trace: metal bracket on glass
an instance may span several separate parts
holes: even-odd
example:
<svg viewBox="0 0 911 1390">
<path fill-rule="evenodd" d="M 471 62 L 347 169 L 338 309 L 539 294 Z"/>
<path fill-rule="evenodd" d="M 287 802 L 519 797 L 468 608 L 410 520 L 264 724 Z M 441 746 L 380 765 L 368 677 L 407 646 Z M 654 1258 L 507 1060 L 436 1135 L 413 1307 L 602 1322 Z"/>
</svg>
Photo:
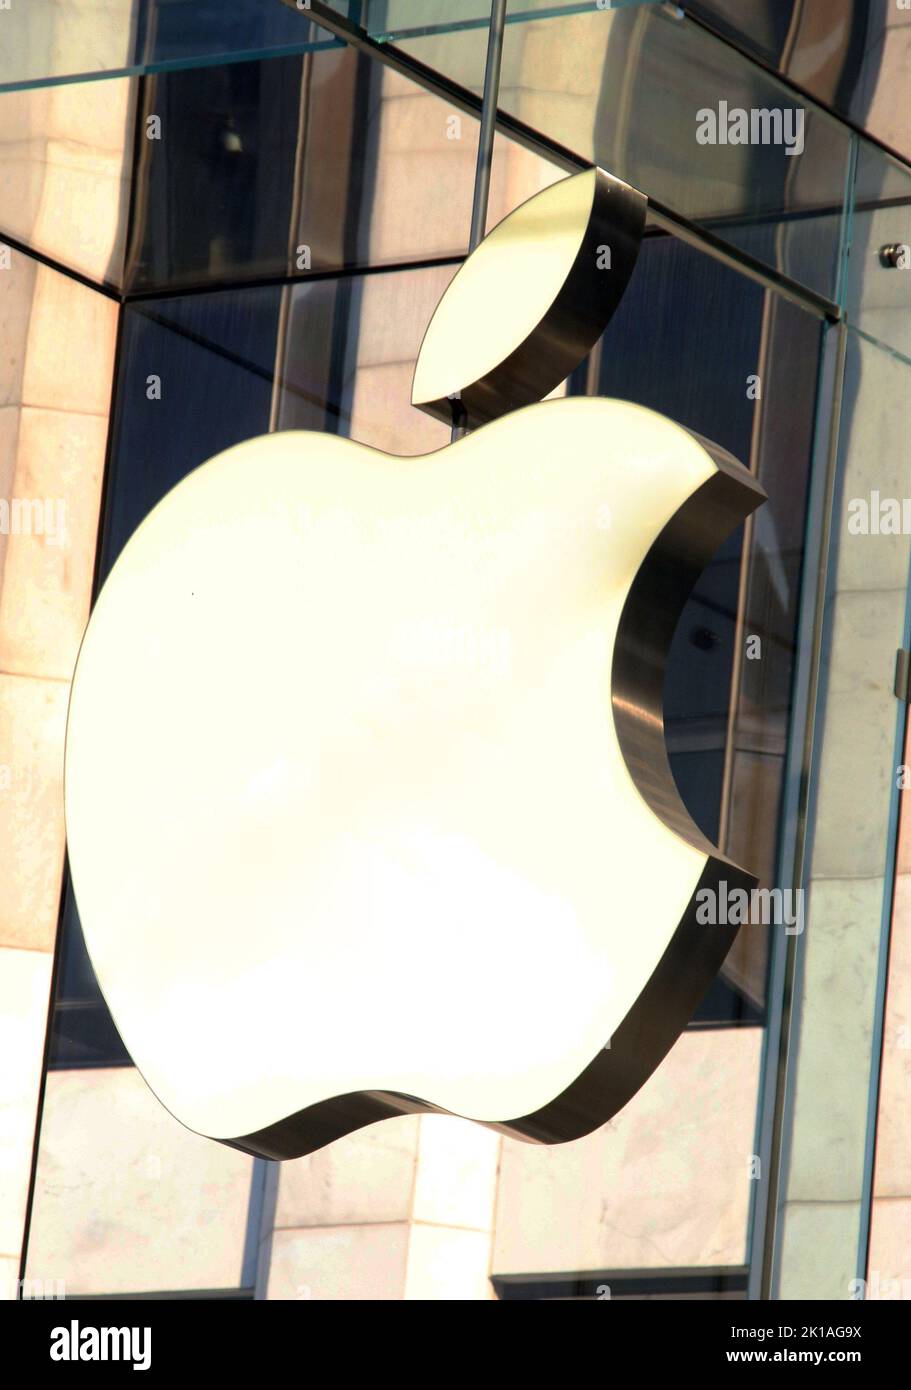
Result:
<svg viewBox="0 0 911 1390">
<path fill-rule="evenodd" d="M 891 243 L 881 247 L 879 255 L 881 265 L 885 268 L 911 269 L 911 246 L 904 243 Z"/>
</svg>

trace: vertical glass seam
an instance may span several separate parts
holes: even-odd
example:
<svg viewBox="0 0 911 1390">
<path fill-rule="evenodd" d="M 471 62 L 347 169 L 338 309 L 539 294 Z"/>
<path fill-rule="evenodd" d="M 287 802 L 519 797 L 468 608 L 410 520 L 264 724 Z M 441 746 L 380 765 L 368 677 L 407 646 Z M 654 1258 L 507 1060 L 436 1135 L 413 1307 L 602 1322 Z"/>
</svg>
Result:
<svg viewBox="0 0 911 1390">
<path fill-rule="evenodd" d="M 861 1186 L 857 1262 L 857 1279 L 866 1280 L 872 1219 L 873 1191 L 881 1082 L 885 1017 L 897 863 L 900 797 L 897 779 L 893 774 L 890 801 L 887 840 L 887 858 L 885 866 L 871 1042 L 871 1057 L 862 1182 Z M 895 739 L 893 761 L 903 762 L 908 706 L 904 700 L 897 698 Z M 906 650 L 911 644 L 911 579 L 906 594 L 904 625 L 902 641 Z"/>
</svg>

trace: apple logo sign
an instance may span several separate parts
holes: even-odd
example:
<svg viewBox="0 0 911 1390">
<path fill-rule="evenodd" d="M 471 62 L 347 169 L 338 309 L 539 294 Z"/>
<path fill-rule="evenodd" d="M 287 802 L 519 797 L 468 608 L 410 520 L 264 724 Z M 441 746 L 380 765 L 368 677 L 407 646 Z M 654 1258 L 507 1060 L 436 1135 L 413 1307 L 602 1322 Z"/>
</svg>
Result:
<svg viewBox="0 0 911 1390">
<path fill-rule="evenodd" d="M 580 1137 L 608 1120 L 650 1076 L 690 1018 L 731 944 L 737 927 L 698 925 L 694 900 L 699 889 L 755 883 L 702 836 L 679 798 L 667 760 L 662 709 L 663 674 L 674 627 L 693 584 L 721 541 L 765 496 L 755 479 L 730 456 L 654 411 L 621 400 L 587 397 L 542 400 L 587 354 L 616 305 L 634 266 L 646 215 L 643 195 L 595 168 L 550 186 L 499 223 L 455 275 L 427 330 L 414 377 L 413 402 L 470 432 L 425 457 L 395 457 L 333 435 L 288 431 L 246 441 L 198 467 L 161 500 L 129 540 L 100 592 L 83 640 L 71 690 L 65 758 L 65 805 L 72 879 L 90 959 L 129 1053 L 159 1100 L 189 1129 L 260 1156 L 298 1157 L 370 1122 L 416 1110 L 450 1112 L 529 1140 L 551 1143 Z"/>
</svg>

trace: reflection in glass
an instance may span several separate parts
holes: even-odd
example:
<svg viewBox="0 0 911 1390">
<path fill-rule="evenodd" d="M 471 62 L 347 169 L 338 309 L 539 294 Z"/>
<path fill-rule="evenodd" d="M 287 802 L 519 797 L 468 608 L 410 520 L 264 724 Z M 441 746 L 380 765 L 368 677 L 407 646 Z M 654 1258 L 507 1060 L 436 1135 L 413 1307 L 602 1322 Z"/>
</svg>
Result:
<svg viewBox="0 0 911 1390">
<path fill-rule="evenodd" d="M 115 286 L 121 285 L 130 194 L 136 84 L 128 78 L 74 86 L 0 93 L 0 242 L 6 236 L 95 282 Z M 0 36 L 10 16 L 31 13 L 31 7 L 19 6 L 0 14 Z"/>
<path fill-rule="evenodd" d="M 478 123 L 389 68 L 346 46 L 308 55 L 163 74 L 143 80 L 140 125 L 156 115 L 161 121 L 162 139 L 141 141 L 135 181 L 135 206 L 124 287 L 131 293 L 243 280 L 306 276 L 332 271 L 464 255 L 469 224 Z M 439 185 L 448 190 L 445 199 L 432 195 Z"/>
<path fill-rule="evenodd" d="M 512 0 L 506 25 L 499 109 L 586 161 L 594 162 L 648 193 L 651 200 L 707 228 L 728 244 L 830 299 L 835 299 L 850 135 L 836 120 L 669 6 L 645 5 L 604 11 L 593 6 L 549 6 L 546 15 L 527 17 L 525 0 Z M 778 111 L 780 143 L 699 143 L 700 112 L 714 110 L 718 135 L 721 102 L 727 111 Z M 464 82 L 466 73 L 477 70 L 478 31 L 456 29 L 452 33 L 402 41 L 407 51 L 454 80 Z M 800 140 L 785 142 L 789 125 L 799 117 Z"/>
<path fill-rule="evenodd" d="M 904 714 L 894 692 L 895 652 L 907 643 L 907 598 L 911 538 L 849 524 L 859 501 L 877 505 L 872 496 L 901 497 L 907 490 L 906 437 L 907 363 L 875 344 L 848 331 L 829 570 L 823 618 L 824 663 L 811 782 L 806 932 L 796 940 L 797 965 L 785 1123 L 786 1148 L 777 1224 L 775 1297 L 850 1300 L 866 1265 L 866 1212 L 872 1139 L 870 1094 L 879 1066 L 876 1044 L 891 900 L 893 846 L 898 797 L 895 769 L 901 763 Z"/>
<path fill-rule="evenodd" d="M 278 3 L 263 4 L 260 0 L 237 0 L 228 8 L 218 0 L 97 0 L 74 7 L 68 0 L 43 0 L 43 4 L 14 4 L 4 7 L 0 53 L 0 90 L 87 81 L 210 60 L 251 57 L 333 43 L 330 34 L 315 26 L 303 11 Z M 349 0 L 334 0 L 328 4 L 313 0 L 313 14 L 322 9 L 344 15 L 351 8 Z"/>
</svg>

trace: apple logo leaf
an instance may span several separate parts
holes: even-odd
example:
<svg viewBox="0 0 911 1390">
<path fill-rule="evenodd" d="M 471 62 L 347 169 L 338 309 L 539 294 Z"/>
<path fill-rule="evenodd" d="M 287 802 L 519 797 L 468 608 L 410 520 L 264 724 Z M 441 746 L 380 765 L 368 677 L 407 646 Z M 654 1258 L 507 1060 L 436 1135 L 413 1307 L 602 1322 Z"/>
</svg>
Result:
<svg viewBox="0 0 911 1390">
<path fill-rule="evenodd" d="M 412 389 L 412 404 L 447 423 L 452 423 L 452 397 L 460 398 L 467 428 L 475 428 L 507 412 L 543 399 L 583 360 L 599 338 L 620 301 L 634 269 L 645 224 L 647 200 L 641 192 L 596 167 L 553 184 L 527 200 L 496 225 L 461 266 L 437 306 L 420 349 Z"/>
</svg>

